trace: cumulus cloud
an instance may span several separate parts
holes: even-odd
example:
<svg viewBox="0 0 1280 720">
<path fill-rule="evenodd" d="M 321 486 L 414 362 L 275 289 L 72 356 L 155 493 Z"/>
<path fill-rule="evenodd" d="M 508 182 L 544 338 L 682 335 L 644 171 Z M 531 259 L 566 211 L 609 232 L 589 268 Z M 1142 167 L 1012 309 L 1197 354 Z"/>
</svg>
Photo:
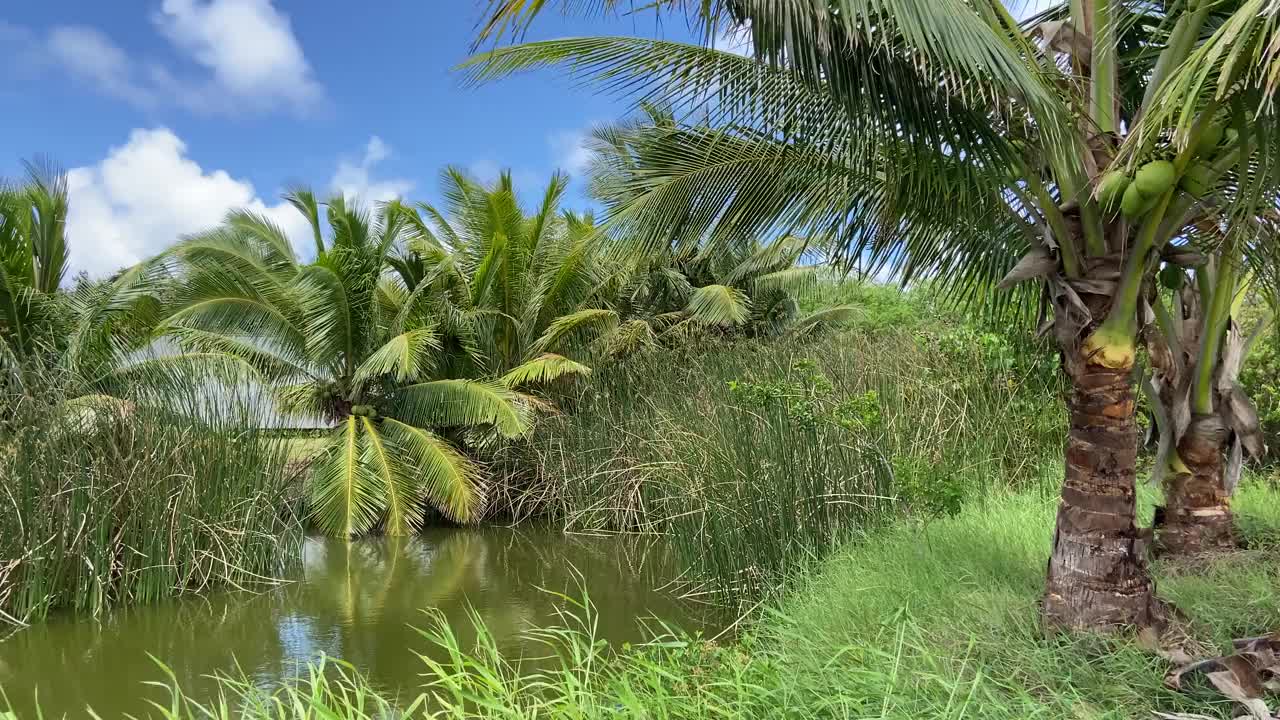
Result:
<svg viewBox="0 0 1280 720">
<path fill-rule="evenodd" d="M 147 110 L 168 102 L 204 113 L 231 113 L 285 109 L 300 113 L 313 108 L 323 100 L 324 90 L 317 81 L 287 18 L 273 6 L 271 0 L 165 0 L 152 17 L 153 26 L 169 42 L 180 62 L 197 67 L 178 68 L 158 61 L 133 57 L 100 30 L 82 25 L 58 25 L 41 34 L 16 25 L 0 25 L 0 51 L 9 62 L 56 68 L 101 92 Z"/>
<path fill-rule="evenodd" d="M 125 144 L 110 149 L 103 160 L 94 165 L 74 168 L 68 172 L 70 207 L 67 228 L 74 267 L 99 277 L 157 254 L 181 237 L 217 226 L 231 210 L 244 209 L 264 215 L 284 230 L 302 259 L 314 255 L 314 240 L 305 218 L 284 201 L 263 201 L 249 180 L 239 179 L 222 169 L 205 169 L 188 156 L 187 144 L 169 128 L 134 129 Z M 332 190 L 365 202 L 384 201 L 407 194 L 414 184 L 405 179 L 382 179 L 374 176 L 374 167 L 391 156 L 391 149 L 379 136 L 371 136 L 359 163 L 341 159 L 330 183 Z"/>
<path fill-rule="evenodd" d="M 301 250 L 309 248 L 309 232 L 302 216 L 285 203 L 268 204 L 258 197 L 251 182 L 235 178 L 223 170 L 206 170 L 187 156 L 187 145 L 168 128 L 133 130 L 126 144 L 110 149 L 106 157 L 96 165 L 74 168 L 68 174 L 70 205 L 67 227 L 74 268 L 101 276 L 154 255 L 184 235 L 215 227 L 231 209 L 243 208 L 263 214 L 281 226 Z"/>
<path fill-rule="evenodd" d="M 368 140 L 363 156 L 359 162 L 354 162 L 349 159 L 341 159 L 330 183 L 331 189 L 349 199 L 355 199 L 365 203 L 382 202 L 406 196 L 413 187 L 413 182 L 401 178 L 383 179 L 374 179 L 373 173 L 376 166 L 391 155 L 391 149 L 379 136 L 375 135 Z"/>
<path fill-rule="evenodd" d="M 233 98 L 272 102 L 283 101 L 297 108 L 308 108 L 323 96 L 322 89 L 312 76 L 312 71 L 294 34 L 288 17 L 276 10 L 270 0 L 165 0 L 153 20 L 160 32 L 178 48 L 211 72 L 213 88 Z"/>
</svg>

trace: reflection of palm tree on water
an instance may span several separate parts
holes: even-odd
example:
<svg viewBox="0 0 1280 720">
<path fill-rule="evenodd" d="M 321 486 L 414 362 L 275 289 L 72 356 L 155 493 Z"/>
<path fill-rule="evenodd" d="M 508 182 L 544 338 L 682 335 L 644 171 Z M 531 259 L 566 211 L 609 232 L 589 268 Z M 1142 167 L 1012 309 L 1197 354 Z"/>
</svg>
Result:
<svg viewBox="0 0 1280 720">
<path fill-rule="evenodd" d="M 316 635 L 332 640 L 315 648 L 355 664 L 375 678 L 405 674 L 407 668 L 420 669 L 415 653 L 431 650 L 412 628 L 427 626 L 426 609 L 438 609 L 469 643 L 472 639 L 465 609 L 472 606 L 495 635 L 506 640 L 533 624 L 534 613 L 490 566 L 491 543 L 482 531 L 457 530 L 436 536 L 389 537 L 354 541 L 319 540 L 309 549 L 306 568 L 307 603 L 315 608 Z"/>
</svg>

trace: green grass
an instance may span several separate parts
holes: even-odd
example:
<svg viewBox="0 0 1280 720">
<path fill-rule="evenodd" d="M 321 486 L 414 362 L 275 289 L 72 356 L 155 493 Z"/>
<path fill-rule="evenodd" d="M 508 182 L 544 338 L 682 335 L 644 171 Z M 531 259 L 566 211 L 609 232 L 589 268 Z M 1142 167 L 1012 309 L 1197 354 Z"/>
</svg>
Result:
<svg viewBox="0 0 1280 720">
<path fill-rule="evenodd" d="M 1124 719 L 1152 717 L 1154 711 L 1203 713 L 1216 718 L 1233 718 L 1232 706 L 1205 689 L 1176 693 L 1162 683 L 1168 664 L 1125 639 L 1043 637 L 1035 620 L 1056 501 L 1046 493 L 992 494 L 948 518 L 898 521 L 871 540 L 842 548 L 734 641 L 714 642 L 669 633 L 644 646 L 612 648 L 595 639 L 590 604 L 577 605 L 572 628 L 534 631 L 558 665 L 523 673 L 517 659 L 500 656 L 491 637 L 482 631 L 474 645 L 463 647 L 454 631 L 437 616 L 423 618 L 428 636 L 447 650 L 445 662 L 424 661 L 422 689 L 397 698 L 382 697 L 352 669 L 336 664 L 314 668 L 309 679 L 292 687 L 261 689 L 249 680 L 224 680 L 224 701 L 200 704 L 173 688 L 173 700 L 156 718 L 382 718 L 394 708 L 412 708 L 414 716 L 445 718 L 773 718 L 799 720 L 826 718 Z M 1274 483 L 1255 480 L 1239 495 L 1239 511 L 1255 523 L 1247 533 L 1255 548 L 1209 567 L 1157 568 L 1161 594 L 1187 616 L 1187 630 L 1205 652 L 1226 651 L 1231 637 L 1273 630 L 1280 621 L 1280 558 L 1261 538 L 1272 537 L 1280 526 L 1271 525 L 1280 495 Z"/>
</svg>

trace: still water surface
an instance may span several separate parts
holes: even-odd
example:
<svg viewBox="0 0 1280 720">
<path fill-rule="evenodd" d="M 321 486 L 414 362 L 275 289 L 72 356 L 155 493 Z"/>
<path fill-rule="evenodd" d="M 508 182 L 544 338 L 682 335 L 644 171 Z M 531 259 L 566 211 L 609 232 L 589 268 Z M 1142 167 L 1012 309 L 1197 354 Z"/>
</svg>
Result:
<svg viewBox="0 0 1280 720">
<path fill-rule="evenodd" d="M 711 620 L 661 587 L 675 576 L 652 548 L 642 549 L 623 539 L 564 536 L 556 531 L 489 529 L 435 530 L 415 538 L 380 538 L 351 542 L 309 538 L 294 582 L 262 594 L 220 593 L 120 611 L 99 622 L 63 616 L 25 630 L 0 645 L 0 684 L 22 719 L 32 714 L 32 696 L 38 691 L 45 718 L 84 717 L 88 705 L 105 718 L 147 713 L 146 697 L 161 700 L 164 693 L 144 683 L 164 679 L 149 653 L 169 664 L 186 690 L 195 697 L 211 697 L 215 688 L 207 675 L 240 671 L 264 686 L 295 676 L 300 664 L 324 654 L 351 662 L 380 687 L 393 694 L 418 687 L 424 667 L 417 653 L 435 654 L 431 643 L 412 629 L 429 625 L 424 609 L 435 608 L 444 614 L 464 644 L 475 640 L 467 609 L 481 616 L 506 653 L 537 652 L 521 635 L 532 627 L 563 624 L 556 612 L 568 604 L 546 590 L 580 597 L 579 574 L 597 610 L 599 635 L 617 643 L 644 639 L 644 619 L 657 617 L 690 631 L 709 628 Z"/>
</svg>

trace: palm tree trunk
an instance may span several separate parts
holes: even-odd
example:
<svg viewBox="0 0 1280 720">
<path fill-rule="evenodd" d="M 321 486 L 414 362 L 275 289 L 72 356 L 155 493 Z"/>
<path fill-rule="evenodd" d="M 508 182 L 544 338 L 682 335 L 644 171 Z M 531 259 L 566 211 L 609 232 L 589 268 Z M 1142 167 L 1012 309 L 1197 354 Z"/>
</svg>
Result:
<svg viewBox="0 0 1280 720">
<path fill-rule="evenodd" d="M 1145 538 L 1135 526 L 1135 484 L 1138 431 L 1135 418 L 1134 387 L 1130 371 L 1099 366 L 1086 359 L 1066 364 L 1072 387 L 1069 399 L 1070 430 L 1066 454 L 1066 473 L 1059 506 L 1042 611 L 1046 627 L 1067 630 L 1101 630 L 1150 624 L 1154 606 L 1154 585 L 1147 571 Z"/>
<path fill-rule="evenodd" d="M 1232 514 L 1225 482 L 1224 458 L 1229 432 L 1222 419 L 1212 414 L 1195 416 L 1178 444 L 1177 452 L 1185 467 L 1167 479 L 1165 486 L 1165 506 L 1156 521 L 1156 548 L 1160 554 L 1168 556 L 1186 556 L 1232 549 L 1236 546 Z"/>
</svg>

